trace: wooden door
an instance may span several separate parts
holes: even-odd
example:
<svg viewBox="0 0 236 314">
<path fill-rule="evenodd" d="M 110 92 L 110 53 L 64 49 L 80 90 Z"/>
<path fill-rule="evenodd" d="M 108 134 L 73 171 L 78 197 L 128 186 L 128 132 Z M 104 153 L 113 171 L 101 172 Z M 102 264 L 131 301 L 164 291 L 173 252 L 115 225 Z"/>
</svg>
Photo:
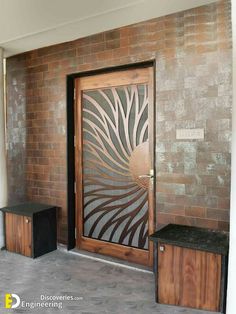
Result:
<svg viewBox="0 0 236 314">
<path fill-rule="evenodd" d="M 77 219 L 77 248 L 113 256 L 133 262 L 148 265 L 152 265 L 153 248 L 147 236 L 153 232 L 154 208 L 154 186 L 153 117 L 153 67 L 121 71 L 79 78 L 75 80 L 76 92 L 76 130 L 75 134 L 76 140 L 75 154 L 76 166 L 76 197 Z"/>
<path fill-rule="evenodd" d="M 158 247 L 158 267 L 157 294 L 159 303 L 168 304 L 214 311 L 216 312 L 220 310 L 221 280 L 221 255 L 208 252 L 200 251 L 171 245 L 161 244 Z"/>
<path fill-rule="evenodd" d="M 32 226 L 31 219 L 30 217 L 22 216 L 10 213 L 5 213 L 6 241 L 6 249 L 9 251 L 21 254 L 30 257 L 32 256 L 31 244 L 32 242 Z"/>
</svg>

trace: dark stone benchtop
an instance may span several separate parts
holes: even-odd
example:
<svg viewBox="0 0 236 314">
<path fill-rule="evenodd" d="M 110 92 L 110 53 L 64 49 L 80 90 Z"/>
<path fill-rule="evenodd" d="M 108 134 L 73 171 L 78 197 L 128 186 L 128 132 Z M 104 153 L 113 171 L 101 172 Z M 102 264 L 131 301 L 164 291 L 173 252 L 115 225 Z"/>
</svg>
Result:
<svg viewBox="0 0 236 314">
<path fill-rule="evenodd" d="M 2 208 L 0 208 L 1 211 L 15 214 L 20 215 L 31 217 L 35 214 L 39 212 L 47 210 L 52 208 L 56 208 L 56 206 L 43 204 L 28 202 L 30 203 L 26 203 L 9 206 Z"/>
<path fill-rule="evenodd" d="M 181 225 L 170 224 L 151 235 L 150 239 L 155 242 L 170 244 L 177 246 L 184 247 L 192 249 L 201 250 L 224 255 L 228 255 L 229 238 L 228 233 L 219 231 L 201 228 Z"/>
</svg>

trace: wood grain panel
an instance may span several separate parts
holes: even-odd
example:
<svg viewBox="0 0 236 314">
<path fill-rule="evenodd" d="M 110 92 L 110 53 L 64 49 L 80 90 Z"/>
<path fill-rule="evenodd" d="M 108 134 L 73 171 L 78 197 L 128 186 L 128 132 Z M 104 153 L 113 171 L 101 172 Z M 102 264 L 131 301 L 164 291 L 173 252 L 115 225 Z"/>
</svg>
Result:
<svg viewBox="0 0 236 314">
<path fill-rule="evenodd" d="M 80 81 L 80 89 L 82 90 L 97 89 L 95 88 L 109 87 L 127 85 L 131 84 L 129 83 L 135 84 L 146 83 L 150 81 L 149 70 L 150 69 L 144 68 L 142 69 L 138 69 L 126 70 L 118 72 L 114 72 L 103 74 L 99 74 L 95 76 L 90 76 L 84 77 Z"/>
<path fill-rule="evenodd" d="M 8 251 L 14 252 L 14 245 L 13 232 L 13 214 L 7 213 L 5 213 L 5 224 L 6 242 L 6 247 Z"/>
<path fill-rule="evenodd" d="M 132 262 L 143 265 L 150 265 L 151 263 L 149 253 L 150 252 L 139 249 L 112 243 L 110 243 L 103 241 L 92 239 L 84 237 L 80 237 L 80 244 L 79 248 L 85 250 L 96 253 L 110 256 L 122 259 L 127 261 Z"/>
<path fill-rule="evenodd" d="M 24 237 L 23 230 L 23 217 L 21 216 L 14 215 L 13 218 L 13 234 L 15 246 L 15 252 L 21 254 L 22 254 L 23 250 L 23 244 L 22 242 Z"/>
<path fill-rule="evenodd" d="M 161 243 L 158 247 L 158 303 L 177 305 L 188 307 L 215 311 L 219 311 L 220 307 L 221 266 L 221 255 L 217 254 L 168 245 L 164 244 L 164 252 L 159 251 Z"/>
<path fill-rule="evenodd" d="M 24 216 L 23 219 L 23 232 L 24 238 L 23 253 L 26 256 L 31 257 L 32 255 L 32 223 L 31 218 Z"/>
<path fill-rule="evenodd" d="M 6 213 L 5 215 L 6 237 L 6 247 L 8 251 L 18 253 L 30 257 L 32 254 L 31 247 L 32 237 L 31 232 L 32 234 L 32 229 L 31 218 L 29 217 L 17 215 L 10 213 Z"/>
</svg>

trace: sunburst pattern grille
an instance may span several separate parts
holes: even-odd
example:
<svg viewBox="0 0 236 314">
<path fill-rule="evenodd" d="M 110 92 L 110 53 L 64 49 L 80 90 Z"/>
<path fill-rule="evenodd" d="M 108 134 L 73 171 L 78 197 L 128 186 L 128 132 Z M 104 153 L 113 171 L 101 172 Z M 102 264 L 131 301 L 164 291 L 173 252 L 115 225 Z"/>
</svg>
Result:
<svg viewBox="0 0 236 314">
<path fill-rule="evenodd" d="M 139 184 L 134 173 L 133 160 L 131 165 L 132 156 L 143 145 L 147 148 L 148 134 L 148 88 L 146 84 L 133 85 L 85 91 L 82 92 L 83 115 L 83 162 L 84 210 L 83 214 L 84 226 L 84 236 L 120 244 L 144 249 L 148 249 L 148 192 L 145 184 Z"/>
</svg>

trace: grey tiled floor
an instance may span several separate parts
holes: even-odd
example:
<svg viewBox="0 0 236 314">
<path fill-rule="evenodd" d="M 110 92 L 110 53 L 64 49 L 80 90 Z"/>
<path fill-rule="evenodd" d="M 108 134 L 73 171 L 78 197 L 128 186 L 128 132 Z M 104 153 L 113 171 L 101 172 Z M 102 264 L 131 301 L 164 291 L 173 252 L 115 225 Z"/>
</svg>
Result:
<svg viewBox="0 0 236 314">
<path fill-rule="evenodd" d="M 13 313 L 40 313 L 45 314 L 49 313 L 82 314 L 102 313 L 115 314 L 136 314 L 140 313 L 151 314 L 155 313 L 162 314 L 205 314 L 210 312 L 199 311 L 156 304 L 154 300 L 154 281 L 153 274 L 140 272 L 95 261 L 60 250 L 58 250 L 34 260 L 26 257 L 4 251 L 0 252 L 0 314 Z M 5 293 L 16 293 L 24 300 L 28 302 L 39 302 L 41 295 L 71 295 L 80 299 L 76 301 L 63 301 L 63 307 L 60 311 L 58 308 L 41 308 L 33 309 L 18 307 L 20 308 L 5 310 L 3 301 Z"/>
</svg>

